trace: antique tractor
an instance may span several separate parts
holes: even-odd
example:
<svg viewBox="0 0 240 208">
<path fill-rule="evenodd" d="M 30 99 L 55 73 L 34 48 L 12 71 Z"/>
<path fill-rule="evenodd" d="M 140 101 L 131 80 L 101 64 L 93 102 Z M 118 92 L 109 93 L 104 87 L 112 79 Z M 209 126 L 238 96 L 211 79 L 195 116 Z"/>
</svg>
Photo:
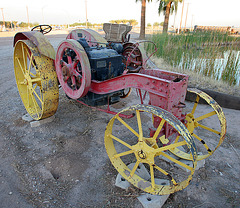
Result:
<svg viewBox="0 0 240 208">
<path fill-rule="evenodd" d="M 183 189 L 190 183 L 198 161 L 204 159 L 213 154 L 223 141 L 226 133 L 226 121 L 221 107 L 209 96 L 203 92 L 196 89 L 187 89 L 188 76 L 183 74 L 170 72 L 149 66 L 149 58 L 144 50 L 142 45 L 147 41 L 133 42 L 129 41 L 130 26 L 106 23 L 103 28 L 105 32 L 105 38 L 93 30 L 89 29 L 79 29 L 71 31 L 59 45 L 56 52 L 44 35 L 50 31 L 52 27 L 45 25 L 41 25 L 34 28 L 29 32 L 16 33 L 14 40 L 14 67 L 17 86 L 23 103 L 30 116 L 36 120 L 43 119 L 54 115 L 58 107 L 59 89 L 59 84 L 68 97 L 86 105 L 114 115 L 106 127 L 104 140 L 107 153 L 113 165 L 121 175 L 123 179 L 146 192 L 160 195 L 169 194 Z M 134 105 L 117 112 L 110 110 L 110 106 L 129 96 L 133 88 L 135 98 L 129 101 L 139 102 Z M 194 104 L 185 102 L 187 90 L 196 97 Z M 209 110 L 207 113 L 202 114 L 199 104 L 200 100 L 204 100 Z M 144 174 L 139 170 L 143 169 Z"/>
</svg>

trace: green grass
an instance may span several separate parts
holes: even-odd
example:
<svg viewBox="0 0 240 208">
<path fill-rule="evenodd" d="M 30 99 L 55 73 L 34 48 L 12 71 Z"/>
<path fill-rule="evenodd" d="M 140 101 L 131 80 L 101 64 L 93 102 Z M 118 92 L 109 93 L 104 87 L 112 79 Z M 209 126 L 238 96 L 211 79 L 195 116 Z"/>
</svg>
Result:
<svg viewBox="0 0 240 208">
<path fill-rule="evenodd" d="M 161 58 L 167 63 L 175 67 L 179 67 L 183 70 L 187 69 L 212 78 L 216 80 L 221 80 L 226 82 L 232 85 L 236 85 L 239 75 L 240 63 L 240 59 L 238 51 L 240 51 L 240 44 L 238 43 L 240 39 L 225 34 L 213 32 L 196 32 L 198 33 L 179 34 L 153 34 L 150 38 L 157 46 L 158 50 L 155 55 L 156 56 Z M 153 44 L 149 44 L 145 46 L 148 52 L 154 51 Z"/>
</svg>

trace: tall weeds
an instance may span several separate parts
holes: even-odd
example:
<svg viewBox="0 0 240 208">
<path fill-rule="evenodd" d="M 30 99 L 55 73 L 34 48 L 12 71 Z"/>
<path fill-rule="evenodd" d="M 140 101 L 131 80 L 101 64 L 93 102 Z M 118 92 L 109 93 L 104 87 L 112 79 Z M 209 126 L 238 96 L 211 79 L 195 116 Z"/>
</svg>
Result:
<svg viewBox="0 0 240 208">
<path fill-rule="evenodd" d="M 179 67 L 183 70 L 191 70 L 203 75 L 227 82 L 231 85 L 239 84 L 240 57 L 238 51 L 240 51 L 240 39 L 229 36 L 230 35 L 214 32 L 196 32 L 198 33 L 180 34 L 153 34 L 150 39 L 157 45 L 158 49 L 155 56 L 163 58 L 167 63 L 175 67 Z M 147 51 L 149 52 L 153 51 L 153 46 L 149 43 L 146 47 Z"/>
</svg>

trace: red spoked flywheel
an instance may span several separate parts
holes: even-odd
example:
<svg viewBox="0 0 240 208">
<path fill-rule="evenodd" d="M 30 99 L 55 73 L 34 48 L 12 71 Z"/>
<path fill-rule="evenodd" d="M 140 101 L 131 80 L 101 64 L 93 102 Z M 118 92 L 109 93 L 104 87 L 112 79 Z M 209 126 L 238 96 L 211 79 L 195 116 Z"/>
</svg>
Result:
<svg viewBox="0 0 240 208">
<path fill-rule="evenodd" d="M 64 91 L 69 97 L 73 99 L 77 99 L 86 95 L 90 87 L 91 83 L 91 70 L 90 65 L 87 54 L 81 44 L 75 40 L 69 39 L 61 42 L 58 47 L 56 55 L 55 64 L 57 76 L 60 83 Z"/>
</svg>

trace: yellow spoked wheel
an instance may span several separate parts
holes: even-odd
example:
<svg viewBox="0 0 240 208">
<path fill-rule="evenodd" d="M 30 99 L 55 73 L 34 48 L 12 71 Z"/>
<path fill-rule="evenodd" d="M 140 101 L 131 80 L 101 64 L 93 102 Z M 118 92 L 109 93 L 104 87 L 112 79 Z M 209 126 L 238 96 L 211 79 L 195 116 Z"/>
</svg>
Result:
<svg viewBox="0 0 240 208">
<path fill-rule="evenodd" d="M 16 43 L 14 51 L 14 68 L 17 86 L 23 103 L 26 109 L 29 114 L 33 119 L 37 120 L 49 117 L 55 114 L 58 106 L 59 91 L 58 87 L 58 83 L 53 60 L 45 56 L 40 54 L 37 48 L 31 41 L 27 40 L 21 40 Z"/>
<path fill-rule="evenodd" d="M 216 149 L 221 145 L 225 137 L 226 131 L 226 120 L 222 109 L 215 100 L 205 93 L 199 90 L 195 89 L 188 89 L 188 91 L 195 94 L 196 96 L 194 104 L 189 103 L 187 106 L 186 111 L 185 125 L 195 140 L 195 143 L 199 152 L 202 152 L 197 156 L 197 160 L 202 160 L 213 154 Z M 191 160 L 191 155 L 185 150 L 177 148 L 170 150 L 170 151 L 179 157 L 187 160 Z M 201 97 L 208 105 L 204 105 L 198 106 Z"/>
<path fill-rule="evenodd" d="M 120 118 L 118 114 L 113 117 L 107 126 L 105 133 L 105 145 L 107 153 L 113 165 L 121 175 L 124 178 L 132 184 L 146 192 L 157 195 L 166 195 L 184 189 L 189 183 L 192 178 L 196 165 L 196 158 L 197 154 L 195 145 L 190 134 L 186 128 L 178 119 L 168 112 L 162 109 L 152 106 L 137 104 L 139 105 L 132 106 L 120 112 L 125 114 L 136 113 L 135 117 L 128 119 Z M 192 158 L 191 164 L 187 165 L 171 156 L 165 153 L 165 151 L 169 150 L 181 146 L 187 149 L 191 152 Z M 181 135 L 186 140 L 169 145 L 164 145 L 160 142 L 159 137 L 165 138 L 164 129 L 167 124 L 171 126 L 175 131 L 175 134 Z M 150 136 L 150 128 L 153 128 L 152 119 L 153 115 L 161 120 L 153 136 Z M 142 174 L 140 170 L 144 165 L 144 174 Z M 171 164 L 173 163 L 177 164 L 174 166 Z"/>
</svg>

